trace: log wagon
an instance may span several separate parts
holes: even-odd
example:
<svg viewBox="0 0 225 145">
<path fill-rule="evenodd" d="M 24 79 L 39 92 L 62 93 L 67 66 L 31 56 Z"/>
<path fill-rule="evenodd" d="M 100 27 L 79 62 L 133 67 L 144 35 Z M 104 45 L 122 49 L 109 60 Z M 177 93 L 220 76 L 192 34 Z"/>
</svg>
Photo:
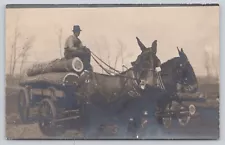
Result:
<svg viewBox="0 0 225 145">
<path fill-rule="evenodd" d="M 85 75 L 85 66 L 79 58 L 75 58 L 71 60 L 64 60 L 62 59 L 53 61 L 49 63 L 42 64 L 36 65 L 27 71 L 28 76 L 24 80 L 20 82 L 21 89 L 18 95 L 18 108 L 20 117 L 23 123 L 29 123 L 32 119 L 31 111 L 36 110 L 35 117 L 37 120 L 41 131 L 44 135 L 51 136 L 59 135 L 64 133 L 65 129 L 64 122 L 68 120 L 76 120 L 80 118 L 80 108 L 81 103 L 76 99 L 76 88 L 79 82 L 78 82 L 81 75 Z"/>
</svg>

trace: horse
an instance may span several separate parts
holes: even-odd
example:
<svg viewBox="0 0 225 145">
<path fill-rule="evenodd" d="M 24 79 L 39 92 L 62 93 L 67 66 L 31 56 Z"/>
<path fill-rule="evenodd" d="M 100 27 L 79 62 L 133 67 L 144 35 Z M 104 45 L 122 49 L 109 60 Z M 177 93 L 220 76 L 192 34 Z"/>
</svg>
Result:
<svg viewBox="0 0 225 145">
<path fill-rule="evenodd" d="M 142 105 L 144 106 L 142 110 L 144 112 L 148 112 L 149 117 L 155 118 L 155 116 L 157 121 L 158 119 L 158 123 L 162 123 L 162 121 L 163 117 L 158 117 L 154 115 L 157 111 L 162 114 L 170 109 L 171 106 L 173 101 L 177 102 L 181 104 L 183 100 L 179 98 L 178 92 L 179 93 L 194 93 L 197 91 L 198 87 L 198 82 L 195 73 L 191 64 L 182 47 L 179 51 L 179 48 L 177 47 L 178 52 L 179 56 L 171 59 L 161 64 L 161 72 L 157 72 L 157 87 L 148 87 L 148 85 L 147 84 L 145 91 L 141 94 L 148 97 L 143 97 L 148 100 L 142 100 Z M 142 128 L 144 127 L 140 128 L 140 121 L 143 115 L 141 114 L 140 116 L 136 116 L 135 120 L 139 120 L 139 127 L 138 125 L 139 130 L 144 129 Z M 145 47 L 142 43 L 140 47 L 144 48 Z M 154 126 L 153 124 L 150 126 Z"/>
<path fill-rule="evenodd" d="M 157 73 L 158 86 L 158 90 L 155 88 L 149 87 L 147 86 L 145 91 L 143 95 L 149 96 L 144 98 L 148 98 L 148 101 L 144 101 L 144 103 L 148 105 L 145 107 L 144 111 L 148 110 L 149 116 L 155 120 L 156 118 L 157 123 L 162 123 L 163 119 L 165 119 L 165 123 L 166 122 L 168 118 L 170 122 L 170 116 L 168 117 L 159 117 L 155 116 L 155 113 L 158 112 L 158 114 L 162 114 L 167 111 L 170 111 L 172 104 L 173 100 L 174 101 L 180 104 L 181 104 L 183 100 L 179 97 L 178 93 L 195 93 L 198 89 L 198 82 L 193 68 L 187 56 L 182 47 L 181 49 L 177 48 L 179 56 L 171 59 L 161 64 L 161 72 Z M 164 124 L 165 127 L 169 127 L 170 124 Z M 153 124 L 150 126 L 154 126 Z"/>
<path fill-rule="evenodd" d="M 178 101 L 182 101 L 183 100 L 179 100 L 179 95 L 178 97 L 177 93 L 194 93 L 197 91 L 198 87 L 198 82 L 195 73 L 191 64 L 186 54 L 184 52 L 182 47 L 180 51 L 177 47 L 179 57 L 175 57 L 165 62 L 161 65 L 161 71 L 158 75 L 161 81 L 160 84 L 162 89 L 163 87 L 167 95 L 163 96 L 162 97 L 161 95 L 162 99 L 159 99 L 159 103 L 166 104 L 161 102 L 163 101 L 164 102 L 167 100 L 170 102 L 175 99 Z M 166 96 L 168 99 L 165 99 Z"/>
<path fill-rule="evenodd" d="M 84 103 L 87 108 L 90 106 L 95 107 L 98 111 L 110 116 L 118 116 L 119 113 L 123 111 L 127 103 L 133 100 L 139 100 L 143 97 L 142 93 L 146 86 L 151 87 L 155 87 L 154 74 L 155 76 L 154 61 L 154 54 L 150 48 L 146 48 L 147 49 L 141 51 L 143 52 L 138 56 L 141 58 L 141 62 L 133 66 L 125 71 L 115 75 L 108 75 L 90 71 L 86 73 L 85 82 L 78 90 L 76 90 L 78 94 L 77 99 Z M 86 110 L 83 114 L 88 114 L 87 112 L 92 115 L 94 114 L 87 111 L 88 110 L 94 111 L 93 109 L 84 109 L 82 110 Z M 138 37 L 136 37 L 137 41 L 140 41 Z"/>
</svg>

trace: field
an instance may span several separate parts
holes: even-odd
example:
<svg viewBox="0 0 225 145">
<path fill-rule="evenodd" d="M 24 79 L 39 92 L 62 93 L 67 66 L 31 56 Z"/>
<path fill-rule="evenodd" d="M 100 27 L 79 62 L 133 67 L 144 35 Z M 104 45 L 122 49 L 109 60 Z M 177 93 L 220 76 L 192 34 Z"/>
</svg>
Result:
<svg viewBox="0 0 225 145">
<path fill-rule="evenodd" d="M 21 124 L 17 111 L 17 97 L 19 89 L 17 85 L 18 80 L 14 79 L 7 79 L 7 85 L 5 90 L 6 96 L 6 138 L 9 139 L 45 139 L 49 138 L 43 135 L 42 135 L 36 123 L 27 125 Z M 217 117 L 213 118 L 210 118 L 210 120 L 204 119 L 206 118 L 199 118 L 193 119 L 193 120 L 188 127 L 182 128 L 173 128 L 162 133 L 161 131 L 159 134 L 159 129 L 154 133 L 156 134 L 150 137 L 154 138 L 172 138 L 183 139 L 187 138 L 194 139 L 217 139 L 219 136 L 219 121 Z M 199 84 L 199 91 L 208 94 L 208 98 L 213 100 L 216 98 L 212 98 L 211 95 L 216 93 L 219 94 L 219 84 L 217 83 L 206 83 L 207 78 L 203 78 L 205 79 L 200 79 Z M 66 139 L 70 139 L 82 137 L 82 136 L 78 130 L 72 130 L 74 129 L 67 131 L 65 135 L 56 138 L 59 139 L 59 138 Z M 217 114 L 219 111 L 217 108 L 216 110 Z M 216 115 L 214 114 L 214 116 L 218 116 Z"/>
</svg>

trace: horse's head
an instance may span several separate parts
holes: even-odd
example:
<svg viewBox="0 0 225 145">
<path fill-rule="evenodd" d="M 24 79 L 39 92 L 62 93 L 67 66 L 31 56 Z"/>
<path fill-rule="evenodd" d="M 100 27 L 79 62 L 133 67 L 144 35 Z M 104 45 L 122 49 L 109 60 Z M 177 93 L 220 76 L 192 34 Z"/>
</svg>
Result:
<svg viewBox="0 0 225 145">
<path fill-rule="evenodd" d="M 196 92 L 198 88 L 198 84 L 196 76 L 192 66 L 189 61 L 187 56 L 184 52 L 182 47 L 180 51 L 178 47 L 177 49 L 179 54 L 178 60 L 176 64 L 176 73 L 175 73 L 177 77 L 176 77 L 178 81 L 179 87 L 180 85 L 179 89 L 181 89 L 181 91 L 190 93 L 195 92 Z"/>
<path fill-rule="evenodd" d="M 154 57 L 156 49 L 153 49 L 153 47 L 148 47 L 148 48 L 142 43 L 138 37 L 136 37 L 138 44 L 142 52 L 141 53 L 138 57 L 136 61 L 134 62 L 132 62 L 132 64 L 139 80 L 143 81 L 145 84 L 146 85 L 152 86 L 154 82 L 154 76 L 153 78 L 154 68 Z M 154 41 L 153 44 L 156 45 L 156 41 Z"/>
</svg>

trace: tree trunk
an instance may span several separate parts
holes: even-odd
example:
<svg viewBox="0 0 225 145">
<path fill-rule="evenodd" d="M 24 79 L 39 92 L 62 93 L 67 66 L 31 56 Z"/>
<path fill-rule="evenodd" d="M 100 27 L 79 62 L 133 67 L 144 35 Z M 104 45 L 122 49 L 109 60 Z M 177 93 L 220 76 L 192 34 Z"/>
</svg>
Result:
<svg viewBox="0 0 225 145">
<path fill-rule="evenodd" d="M 78 80 L 79 76 L 74 73 L 68 72 L 51 72 L 53 73 L 39 74 L 41 75 L 31 76 L 24 79 L 20 82 L 20 85 L 31 85 L 31 86 L 33 85 L 42 84 L 57 85 L 71 84 L 75 84 Z"/>
<path fill-rule="evenodd" d="M 42 63 L 33 65 L 33 67 L 29 69 L 28 68 L 27 75 L 29 76 L 33 76 L 46 73 L 55 72 L 75 72 L 77 71 L 73 68 L 80 68 L 83 66 L 78 66 L 81 64 L 78 64 L 83 62 L 79 61 L 81 62 L 75 61 L 73 61 L 77 58 L 72 58 L 74 59 L 65 60 L 67 59 L 57 59 L 48 63 Z"/>
</svg>

